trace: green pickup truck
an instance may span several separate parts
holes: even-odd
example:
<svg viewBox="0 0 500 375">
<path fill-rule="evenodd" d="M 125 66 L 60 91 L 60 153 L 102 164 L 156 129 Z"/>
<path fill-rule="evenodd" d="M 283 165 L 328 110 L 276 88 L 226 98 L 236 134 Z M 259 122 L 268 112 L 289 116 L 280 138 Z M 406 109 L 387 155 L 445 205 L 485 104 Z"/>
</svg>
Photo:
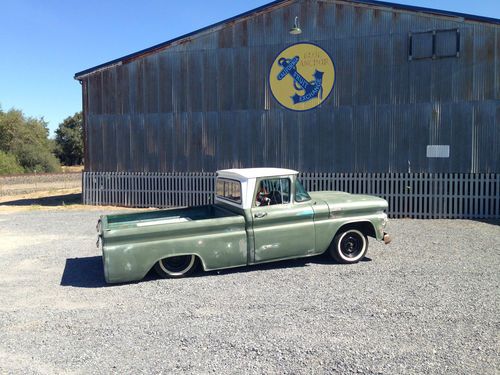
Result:
<svg viewBox="0 0 500 375">
<path fill-rule="evenodd" d="M 337 261 L 343 263 L 356 263 L 365 256 L 368 246 L 368 236 L 389 243 L 391 238 L 384 231 L 388 218 L 384 211 L 388 206 L 386 200 L 373 196 L 348 194 L 344 192 L 328 191 L 307 193 L 297 177 L 298 171 L 276 168 L 223 169 L 217 172 L 215 199 L 213 205 L 102 216 L 97 224 L 98 240 L 102 247 L 105 280 L 109 283 L 127 282 L 142 279 L 153 267 L 161 277 L 170 278 L 187 276 L 199 266 L 206 270 L 215 270 L 317 255 L 327 251 Z"/>
</svg>

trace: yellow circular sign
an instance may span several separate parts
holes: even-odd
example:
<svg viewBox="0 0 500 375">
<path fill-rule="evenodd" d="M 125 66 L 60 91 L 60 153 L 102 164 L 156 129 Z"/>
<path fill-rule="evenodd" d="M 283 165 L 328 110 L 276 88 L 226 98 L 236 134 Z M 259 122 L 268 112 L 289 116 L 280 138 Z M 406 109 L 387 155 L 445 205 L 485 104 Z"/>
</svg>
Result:
<svg viewBox="0 0 500 375">
<path fill-rule="evenodd" d="M 327 52 L 317 45 L 310 43 L 298 43 L 290 46 L 278 54 L 271 67 L 269 79 L 270 87 L 274 97 L 280 104 L 289 109 L 299 111 L 305 111 L 316 107 L 326 100 L 332 91 L 335 79 L 335 70 L 333 62 Z"/>
</svg>

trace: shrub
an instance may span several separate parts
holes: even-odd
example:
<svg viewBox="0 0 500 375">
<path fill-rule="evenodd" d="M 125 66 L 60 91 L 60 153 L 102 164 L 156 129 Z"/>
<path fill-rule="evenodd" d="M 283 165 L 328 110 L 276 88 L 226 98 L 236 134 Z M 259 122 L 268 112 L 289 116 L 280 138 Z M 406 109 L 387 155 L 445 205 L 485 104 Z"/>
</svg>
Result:
<svg viewBox="0 0 500 375">
<path fill-rule="evenodd" d="M 47 123 L 41 118 L 39 119 L 25 116 L 22 111 L 12 109 L 6 112 L 0 111 L 0 151 L 12 156 L 18 165 L 26 172 L 56 172 L 60 170 L 59 162 L 53 154 L 54 150 L 54 141 L 48 139 L 48 132 Z M 12 168 L 12 157 L 8 160 L 9 169 Z"/>
<path fill-rule="evenodd" d="M 60 165 L 56 157 L 44 148 L 33 144 L 26 144 L 22 145 L 19 145 L 16 152 L 19 162 L 19 164 L 23 166 L 26 172 L 49 173 L 58 172 L 61 170 Z"/>
<path fill-rule="evenodd" d="M 6 153 L 2 151 L 0 151 L 0 175 L 11 174 L 19 174 L 24 172 L 23 168 L 21 167 L 14 156 Z"/>
</svg>

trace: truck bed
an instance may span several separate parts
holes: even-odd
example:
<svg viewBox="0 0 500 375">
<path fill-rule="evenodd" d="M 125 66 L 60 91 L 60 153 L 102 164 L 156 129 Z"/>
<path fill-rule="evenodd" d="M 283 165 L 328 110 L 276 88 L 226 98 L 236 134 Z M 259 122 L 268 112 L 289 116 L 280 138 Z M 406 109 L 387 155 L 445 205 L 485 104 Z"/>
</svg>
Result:
<svg viewBox="0 0 500 375">
<path fill-rule="evenodd" d="M 206 205 L 194 207 L 170 209 L 155 211 L 109 215 L 107 217 L 107 229 L 122 229 L 134 227 L 146 227 L 164 224 L 184 222 L 236 216 L 238 215 L 224 208 L 214 205 Z"/>
<path fill-rule="evenodd" d="M 209 270 L 242 265 L 246 265 L 248 257 L 246 228 L 244 216 L 236 214 L 225 208 L 215 205 L 206 206 L 101 216 L 101 227 L 99 233 L 102 245 L 105 278 L 107 282 L 129 281 L 142 279 L 151 268 L 161 259 L 172 256 L 195 255 L 201 260 L 204 269 Z"/>
</svg>

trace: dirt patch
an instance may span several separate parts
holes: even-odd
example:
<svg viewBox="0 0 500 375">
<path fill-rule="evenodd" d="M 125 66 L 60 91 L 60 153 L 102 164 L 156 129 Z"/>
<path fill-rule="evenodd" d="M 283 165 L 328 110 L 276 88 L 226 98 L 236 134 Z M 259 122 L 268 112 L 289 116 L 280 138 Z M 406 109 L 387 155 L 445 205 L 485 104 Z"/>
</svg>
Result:
<svg viewBox="0 0 500 375">
<path fill-rule="evenodd" d="M 75 189 L 81 189 L 81 184 L 82 174 L 79 172 L 69 172 L 71 173 L 48 174 L 28 174 L 8 176 L 0 176 L 0 197 L 11 196 L 15 196 L 25 194 L 29 194 L 37 192 L 51 192 L 60 190 Z"/>
<path fill-rule="evenodd" d="M 136 209 L 128 207 L 106 206 L 91 206 L 82 204 L 81 188 L 75 188 L 73 189 L 62 189 L 47 191 L 41 191 L 16 195 L 0 196 L 0 213 L 8 213 L 31 210 L 82 210 L 93 210 L 97 211 L 108 210 L 145 210 L 144 208 Z"/>
<path fill-rule="evenodd" d="M 24 206 L 35 205 L 50 206 L 81 203 L 81 188 L 74 188 L 72 189 L 60 189 L 27 193 L 15 195 L 9 195 L 0 197 L 0 205 L 15 206 Z"/>
<path fill-rule="evenodd" d="M 82 166 L 63 166 L 61 167 L 63 172 L 66 173 L 74 173 L 83 172 L 84 168 L 83 164 Z"/>
</svg>

